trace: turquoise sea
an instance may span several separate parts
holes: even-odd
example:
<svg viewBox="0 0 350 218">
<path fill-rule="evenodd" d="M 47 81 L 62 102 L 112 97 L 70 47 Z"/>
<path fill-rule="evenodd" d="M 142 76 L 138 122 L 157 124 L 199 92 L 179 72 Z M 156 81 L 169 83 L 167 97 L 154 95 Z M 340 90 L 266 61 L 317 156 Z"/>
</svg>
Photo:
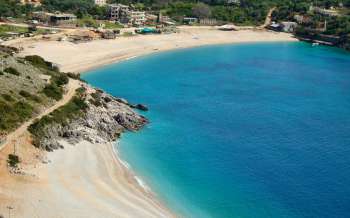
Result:
<svg viewBox="0 0 350 218">
<path fill-rule="evenodd" d="M 334 48 L 319 46 L 313 47 L 309 44 L 299 42 L 283 43 L 279 42 L 232 45 L 211 46 L 165 52 L 133 59 L 99 69 L 82 75 L 90 84 L 103 89 L 114 95 L 128 99 L 131 103 L 142 103 L 149 106 L 150 111 L 144 113 L 152 122 L 140 132 L 124 134 L 118 148 L 122 157 L 167 206 L 182 217 L 253 218 L 343 218 L 350 217 L 350 53 Z"/>
</svg>

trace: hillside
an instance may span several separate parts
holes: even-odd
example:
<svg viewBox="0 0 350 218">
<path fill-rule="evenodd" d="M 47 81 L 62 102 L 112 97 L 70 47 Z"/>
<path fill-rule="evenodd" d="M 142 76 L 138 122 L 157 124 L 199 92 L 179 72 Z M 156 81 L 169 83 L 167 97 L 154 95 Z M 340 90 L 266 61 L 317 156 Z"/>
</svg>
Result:
<svg viewBox="0 0 350 218">
<path fill-rule="evenodd" d="M 50 63 L 37 56 L 28 56 L 24 58 L 19 58 L 2 51 L 0 53 L 0 140 L 3 141 L 8 133 L 13 130 L 32 117 L 38 114 L 44 109 L 61 99 L 65 90 L 65 86 L 68 82 L 68 78 L 65 74 L 61 73 Z"/>
</svg>

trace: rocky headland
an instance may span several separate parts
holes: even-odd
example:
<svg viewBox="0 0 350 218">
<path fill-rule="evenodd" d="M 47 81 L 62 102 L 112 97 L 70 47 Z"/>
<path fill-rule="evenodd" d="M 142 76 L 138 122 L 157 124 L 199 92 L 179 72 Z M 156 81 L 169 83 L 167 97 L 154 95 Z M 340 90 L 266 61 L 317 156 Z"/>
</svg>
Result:
<svg viewBox="0 0 350 218">
<path fill-rule="evenodd" d="M 40 120 L 36 121 L 33 125 L 29 127 L 29 131 L 34 135 L 34 145 L 47 151 L 52 151 L 56 149 L 63 148 L 62 140 L 71 144 L 76 144 L 84 140 L 93 143 L 107 143 L 115 141 L 123 131 L 136 131 L 143 127 L 148 121 L 145 117 L 135 112 L 133 108 L 144 110 L 148 109 L 142 104 L 133 105 L 129 103 L 124 99 L 114 97 L 98 89 L 95 89 L 83 83 L 81 88 L 77 91 L 76 96 L 72 99 L 73 105 L 67 105 L 50 114 L 48 117 L 44 117 Z M 78 111 L 74 108 L 77 104 L 80 107 Z M 65 110 L 67 108 L 72 111 Z"/>
</svg>

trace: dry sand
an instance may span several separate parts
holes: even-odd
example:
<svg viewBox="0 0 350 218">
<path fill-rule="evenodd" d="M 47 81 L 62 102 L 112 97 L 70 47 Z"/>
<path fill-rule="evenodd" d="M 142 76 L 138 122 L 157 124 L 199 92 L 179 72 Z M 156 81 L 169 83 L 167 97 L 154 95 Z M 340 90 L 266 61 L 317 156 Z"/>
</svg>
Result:
<svg viewBox="0 0 350 218">
<path fill-rule="evenodd" d="M 112 145 L 92 144 L 88 142 L 82 142 L 74 146 L 66 144 L 65 149 L 56 151 L 47 155 L 48 164 L 37 164 L 37 167 L 25 170 L 27 176 L 12 176 L 6 179 L 6 184 L 2 183 L 0 203 L 0 214 L 7 215 L 6 207 L 10 204 L 13 208 L 11 217 L 40 217 L 47 218 L 51 217 L 78 218 L 94 218 L 99 217 L 104 218 L 127 217 L 174 217 L 171 213 L 155 200 L 151 193 L 147 192 L 138 185 L 135 178 L 113 154 Z"/>
<path fill-rule="evenodd" d="M 259 42 L 292 41 L 296 41 L 291 34 L 283 33 L 279 33 L 263 30 L 220 31 L 213 27 L 180 27 L 180 32 L 172 34 L 152 35 L 141 35 L 126 37 L 120 37 L 114 40 L 96 40 L 86 43 L 75 44 L 70 42 L 47 41 L 18 43 L 11 44 L 15 46 L 19 45 L 24 48 L 22 55 L 31 55 L 33 54 L 40 55 L 46 59 L 57 64 L 63 72 L 83 72 L 100 66 L 146 54 L 173 49 L 216 44 L 236 43 Z"/>
<path fill-rule="evenodd" d="M 37 217 L 50 218 L 63 217 L 67 218 L 88 217 L 135 217 L 139 218 L 150 217 L 173 217 L 174 215 L 159 202 L 155 196 L 138 185 L 133 174 L 115 156 L 111 145 L 91 144 L 87 142 L 83 142 L 75 146 L 66 145 L 64 149 L 47 154 L 30 145 L 30 134 L 24 130 L 15 143 L 19 144 L 17 153 L 22 157 L 23 167 L 27 175 L 11 175 L 7 172 L 6 163 L 7 154 L 13 151 L 11 146 L 5 146 L 0 152 L 0 214 L 7 217 L 8 211 L 7 206 L 12 206 L 11 217 Z M 127 37 L 121 37 L 114 40 L 98 40 L 86 43 L 74 44 L 69 42 L 45 41 L 5 42 L 17 46 L 23 46 L 24 50 L 21 55 L 37 54 L 48 60 L 58 64 L 63 71 L 70 72 L 83 72 L 107 64 L 146 54 L 173 49 L 215 44 L 254 42 L 296 41 L 290 34 L 261 31 L 245 30 L 234 32 L 223 32 L 210 27 L 180 27 L 180 33 L 165 35 L 151 35 Z M 41 162 L 46 159 L 51 160 L 47 165 Z"/>
</svg>

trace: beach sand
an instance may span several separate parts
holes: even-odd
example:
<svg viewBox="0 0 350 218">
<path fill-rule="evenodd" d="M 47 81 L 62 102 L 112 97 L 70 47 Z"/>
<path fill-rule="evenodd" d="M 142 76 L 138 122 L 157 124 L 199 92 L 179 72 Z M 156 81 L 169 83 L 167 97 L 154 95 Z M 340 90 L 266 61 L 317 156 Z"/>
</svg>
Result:
<svg viewBox="0 0 350 218">
<path fill-rule="evenodd" d="M 11 217 L 41 217 L 45 218 L 54 217 L 75 218 L 102 217 L 106 218 L 125 217 L 175 217 L 155 199 L 152 193 L 148 192 L 138 184 L 134 176 L 113 153 L 112 144 L 93 144 L 84 141 L 74 146 L 65 143 L 65 149 L 58 150 L 50 153 L 44 159 L 47 164 L 36 163 L 36 167 L 25 170 L 26 176 L 17 175 L 15 176 L 2 176 L 2 185 L 0 191 L 0 214 L 8 215 L 7 206 L 14 208 L 11 212 Z"/>
<path fill-rule="evenodd" d="M 7 154 L 11 152 L 11 146 L 7 146 L 0 151 L 0 214 L 8 216 L 8 206 L 12 206 L 11 217 L 37 217 L 50 218 L 63 217 L 67 218 L 88 217 L 143 217 L 174 217 L 175 215 L 162 205 L 158 198 L 138 184 L 136 178 L 131 171 L 127 169 L 114 153 L 111 145 L 92 144 L 85 141 L 74 146 L 66 145 L 65 149 L 46 154 L 30 145 L 30 134 L 26 131 L 18 140 L 21 145 L 18 149 L 18 154 L 23 157 L 22 164 L 26 175 L 11 175 L 7 172 L 6 163 Z M 174 34 L 131 36 L 133 37 L 120 37 L 114 40 L 97 40 L 86 43 L 75 44 L 68 42 L 27 40 L 22 42 L 5 42 L 9 45 L 20 46 L 25 49 L 19 55 L 39 55 L 59 65 L 61 70 L 67 72 L 82 72 L 108 64 L 146 54 L 174 49 L 214 44 L 256 42 L 297 41 L 290 34 L 265 31 L 244 30 L 229 32 L 219 31 L 211 27 L 180 27 L 180 32 Z M 41 163 L 47 159 L 49 163 Z"/>
<path fill-rule="evenodd" d="M 19 45 L 24 48 L 22 55 L 39 55 L 52 62 L 56 63 L 63 72 L 83 72 L 108 64 L 131 58 L 156 52 L 174 49 L 216 44 L 257 42 L 295 41 L 298 39 L 293 38 L 291 34 L 274 32 L 262 30 L 219 31 L 214 27 L 196 27 L 184 26 L 179 28 L 179 33 L 155 35 L 140 35 L 125 37 L 120 37 L 114 40 L 95 40 L 90 42 L 75 44 L 70 42 L 46 41 L 19 43 L 12 43 L 13 46 Z"/>
</svg>

